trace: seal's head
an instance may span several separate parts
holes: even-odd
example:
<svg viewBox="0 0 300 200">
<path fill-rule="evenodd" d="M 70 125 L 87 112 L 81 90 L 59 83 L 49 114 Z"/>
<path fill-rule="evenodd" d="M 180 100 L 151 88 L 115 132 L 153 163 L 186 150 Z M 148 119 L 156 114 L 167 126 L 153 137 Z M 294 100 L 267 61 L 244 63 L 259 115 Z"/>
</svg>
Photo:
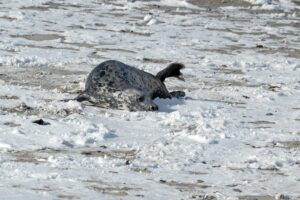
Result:
<svg viewBox="0 0 300 200">
<path fill-rule="evenodd" d="M 122 97 L 123 95 L 123 103 L 126 108 L 131 111 L 154 111 L 158 110 L 158 106 L 152 101 L 152 97 L 150 94 L 146 93 L 143 92 L 137 89 L 131 88 L 124 90 Z"/>
</svg>

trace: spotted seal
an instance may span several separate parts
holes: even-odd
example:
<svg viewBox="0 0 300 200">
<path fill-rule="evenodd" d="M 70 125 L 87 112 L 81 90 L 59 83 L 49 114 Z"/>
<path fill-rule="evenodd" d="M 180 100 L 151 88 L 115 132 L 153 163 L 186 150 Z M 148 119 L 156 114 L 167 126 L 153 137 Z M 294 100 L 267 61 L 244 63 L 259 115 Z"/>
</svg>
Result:
<svg viewBox="0 0 300 200">
<path fill-rule="evenodd" d="M 102 62 L 91 71 L 86 80 L 85 89 L 76 99 L 78 101 L 90 101 L 93 105 L 105 108 L 117 109 L 133 111 L 153 111 L 158 110 L 158 107 L 152 100 L 158 97 L 163 98 L 182 97 L 186 95 L 183 91 L 177 91 L 169 92 L 164 84 L 164 80 L 169 77 L 175 77 L 182 79 L 180 70 L 184 68 L 184 65 L 179 63 L 172 63 L 164 69 L 156 74 L 156 76 L 136 68 L 115 60 L 107 60 L 109 61 Z"/>
</svg>

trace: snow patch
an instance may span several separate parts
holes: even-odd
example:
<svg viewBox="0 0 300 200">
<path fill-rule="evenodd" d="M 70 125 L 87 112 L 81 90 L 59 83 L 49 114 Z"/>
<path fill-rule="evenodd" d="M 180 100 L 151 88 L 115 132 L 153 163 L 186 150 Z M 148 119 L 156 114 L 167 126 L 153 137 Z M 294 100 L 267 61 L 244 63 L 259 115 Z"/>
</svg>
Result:
<svg viewBox="0 0 300 200">
<path fill-rule="evenodd" d="M 47 60 L 45 58 L 41 58 L 36 56 L 25 57 L 19 56 L 8 56 L 6 57 L 0 57 L 0 65 L 14 66 L 19 67 L 26 67 L 43 66 L 47 66 L 48 64 Z"/>
<path fill-rule="evenodd" d="M 291 0 L 246 0 L 249 2 L 255 5 L 260 5 L 259 9 L 272 10 L 283 10 L 288 11 L 293 10 L 297 8 L 299 8 L 299 6 L 295 6 L 297 5 Z"/>
</svg>

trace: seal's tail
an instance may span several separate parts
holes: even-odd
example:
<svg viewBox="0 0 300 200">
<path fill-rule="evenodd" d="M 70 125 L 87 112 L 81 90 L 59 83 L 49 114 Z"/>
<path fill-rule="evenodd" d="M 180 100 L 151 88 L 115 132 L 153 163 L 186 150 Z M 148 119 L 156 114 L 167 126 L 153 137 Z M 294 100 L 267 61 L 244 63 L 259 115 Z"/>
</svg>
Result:
<svg viewBox="0 0 300 200">
<path fill-rule="evenodd" d="M 157 73 L 156 77 L 162 81 L 163 83 L 165 79 L 169 77 L 175 77 L 181 80 L 184 80 L 183 76 L 182 78 L 182 73 L 179 71 L 185 67 L 183 64 L 179 63 L 171 63 L 171 64 L 166 67 L 166 68 L 161 71 Z"/>
</svg>

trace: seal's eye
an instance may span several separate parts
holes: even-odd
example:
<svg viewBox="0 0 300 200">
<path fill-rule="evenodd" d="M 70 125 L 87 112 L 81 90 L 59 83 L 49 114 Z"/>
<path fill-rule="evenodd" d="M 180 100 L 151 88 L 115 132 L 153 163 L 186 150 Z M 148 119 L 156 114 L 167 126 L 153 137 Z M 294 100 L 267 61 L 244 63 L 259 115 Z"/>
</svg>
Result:
<svg viewBox="0 0 300 200">
<path fill-rule="evenodd" d="M 145 96 L 142 96 L 137 99 L 139 102 L 143 102 L 145 98 L 143 97 Z"/>
</svg>

